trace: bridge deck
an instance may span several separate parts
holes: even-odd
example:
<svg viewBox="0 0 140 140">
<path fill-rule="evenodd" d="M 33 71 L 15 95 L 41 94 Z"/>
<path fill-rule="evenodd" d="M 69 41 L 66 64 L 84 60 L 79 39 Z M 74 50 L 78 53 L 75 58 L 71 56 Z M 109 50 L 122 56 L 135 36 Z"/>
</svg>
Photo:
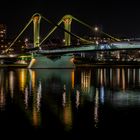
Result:
<svg viewBox="0 0 140 140">
<path fill-rule="evenodd" d="M 140 44 L 132 44 L 122 45 L 124 44 L 120 45 L 122 44 L 117 45 L 113 44 L 110 45 L 106 44 L 95 45 L 91 44 L 92 45 L 83 45 L 80 47 L 70 47 L 64 48 L 60 49 L 62 48 L 57 49 L 43 50 L 39 49 L 41 50 L 36 50 L 35 52 L 39 54 L 59 54 L 79 52 L 89 52 L 93 51 L 91 52 L 98 51 L 110 51 L 125 50 L 134 50 L 138 49 L 139 51 L 140 47 Z"/>
</svg>

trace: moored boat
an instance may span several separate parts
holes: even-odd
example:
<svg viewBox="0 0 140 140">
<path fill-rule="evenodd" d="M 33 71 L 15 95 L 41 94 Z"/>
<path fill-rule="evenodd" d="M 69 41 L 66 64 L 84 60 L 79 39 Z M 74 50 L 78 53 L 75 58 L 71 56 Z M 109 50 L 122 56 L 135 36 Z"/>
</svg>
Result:
<svg viewBox="0 0 140 140">
<path fill-rule="evenodd" d="M 9 54 L 11 55 L 6 55 L 0 56 L 0 67 L 24 67 L 24 68 L 28 67 L 29 64 L 32 58 L 31 55 L 13 55 Z"/>
</svg>

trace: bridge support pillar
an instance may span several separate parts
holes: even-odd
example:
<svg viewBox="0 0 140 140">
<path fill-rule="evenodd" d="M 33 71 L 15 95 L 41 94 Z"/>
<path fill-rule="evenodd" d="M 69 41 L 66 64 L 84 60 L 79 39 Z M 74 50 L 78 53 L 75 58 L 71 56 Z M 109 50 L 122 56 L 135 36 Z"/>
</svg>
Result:
<svg viewBox="0 0 140 140">
<path fill-rule="evenodd" d="M 34 41 L 34 47 L 39 47 L 40 41 L 40 25 L 41 15 L 37 13 L 38 14 L 34 14 L 33 17 L 33 27 Z"/>
<path fill-rule="evenodd" d="M 72 16 L 70 15 L 65 15 L 63 18 L 64 26 L 65 30 L 68 30 L 66 31 L 71 32 L 71 28 Z M 65 32 L 64 35 L 64 39 L 65 43 L 64 41 L 65 45 L 66 46 L 70 46 L 71 44 L 71 35 L 69 33 Z"/>
</svg>

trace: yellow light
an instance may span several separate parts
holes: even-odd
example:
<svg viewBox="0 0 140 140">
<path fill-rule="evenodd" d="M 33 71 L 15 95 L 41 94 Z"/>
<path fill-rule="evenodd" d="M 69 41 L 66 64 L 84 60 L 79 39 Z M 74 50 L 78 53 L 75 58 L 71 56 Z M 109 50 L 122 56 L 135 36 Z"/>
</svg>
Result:
<svg viewBox="0 0 140 140">
<path fill-rule="evenodd" d="M 19 81 L 21 90 L 24 91 L 26 80 L 26 74 L 27 76 L 26 70 L 22 69 L 20 72 L 19 79 L 20 77 Z"/>
<path fill-rule="evenodd" d="M 71 79 L 72 85 L 72 89 L 74 89 L 74 75 L 75 77 L 74 73 L 74 69 L 71 74 Z"/>
<path fill-rule="evenodd" d="M 74 59 L 75 58 L 71 58 L 70 61 L 71 62 L 73 63 Z"/>
</svg>

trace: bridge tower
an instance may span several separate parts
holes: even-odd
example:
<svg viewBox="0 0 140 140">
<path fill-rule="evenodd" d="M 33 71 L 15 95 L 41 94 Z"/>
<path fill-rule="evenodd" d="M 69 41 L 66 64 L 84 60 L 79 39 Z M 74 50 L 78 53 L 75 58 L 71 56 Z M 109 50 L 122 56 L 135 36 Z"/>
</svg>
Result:
<svg viewBox="0 0 140 140">
<path fill-rule="evenodd" d="M 40 25 L 41 15 L 37 13 L 35 14 L 34 14 L 32 18 L 33 18 L 33 25 L 34 39 L 34 47 L 39 47 L 40 41 Z"/>
<path fill-rule="evenodd" d="M 65 30 L 68 30 L 66 31 L 71 32 L 71 28 L 72 16 L 70 15 L 66 15 L 63 17 L 63 21 Z M 64 34 L 65 46 L 67 46 L 71 45 L 71 35 L 66 32 Z"/>
</svg>

